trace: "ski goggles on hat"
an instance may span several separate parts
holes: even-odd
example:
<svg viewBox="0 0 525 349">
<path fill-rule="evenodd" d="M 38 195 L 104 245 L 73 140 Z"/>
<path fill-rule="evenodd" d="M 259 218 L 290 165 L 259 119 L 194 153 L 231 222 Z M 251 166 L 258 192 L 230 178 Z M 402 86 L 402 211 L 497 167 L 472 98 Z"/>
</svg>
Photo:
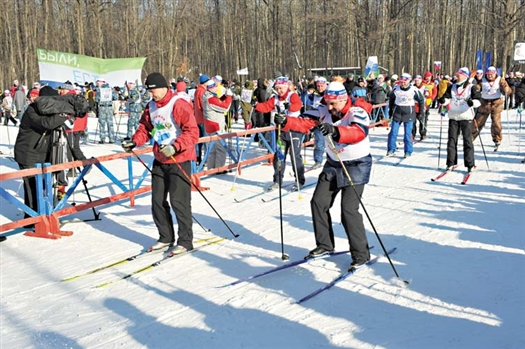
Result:
<svg viewBox="0 0 525 349">
<path fill-rule="evenodd" d="M 288 86 L 288 79 L 285 77 L 280 77 L 276 79 L 274 85 L 277 86 Z"/>
<path fill-rule="evenodd" d="M 411 76 L 408 74 L 402 74 L 401 78 L 400 76 L 400 81 L 409 81 L 411 80 Z"/>
<path fill-rule="evenodd" d="M 333 101 L 339 101 L 346 100 L 348 97 L 346 90 L 327 90 L 324 95 L 324 99 L 326 102 Z"/>
</svg>

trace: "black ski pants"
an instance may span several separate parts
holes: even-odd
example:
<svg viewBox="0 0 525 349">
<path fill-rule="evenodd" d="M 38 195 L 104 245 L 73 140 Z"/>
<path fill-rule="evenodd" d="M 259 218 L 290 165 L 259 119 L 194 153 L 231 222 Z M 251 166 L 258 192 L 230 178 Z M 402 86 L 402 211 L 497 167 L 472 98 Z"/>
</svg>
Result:
<svg viewBox="0 0 525 349">
<path fill-rule="evenodd" d="M 355 185 L 355 190 L 350 186 L 338 188 L 335 176 L 330 182 L 325 174 L 321 173 L 311 201 L 311 206 L 313 223 L 316 242 L 316 246 L 321 247 L 327 250 L 335 250 L 335 245 L 334 234 L 330 210 L 338 193 L 341 192 L 341 220 L 347 236 L 349 243 L 351 255 L 354 261 L 368 261 L 370 257 L 368 243 L 362 216 L 359 212 L 359 199 L 363 193 L 365 185 Z"/>
<path fill-rule="evenodd" d="M 303 160 L 301 155 L 303 134 L 298 132 L 290 131 L 292 132 L 281 132 L 281 140 L 284 145 L 284 157 L 285 159 L 279 162 L 277 152 L 275 153 L 273 162 L 274 170 L 273 182 L 278 183 L 280 173 L 281 181 L 285 172 L 286 164 L 286 156 L 289 152 L 291 160 L 294 174 L 298 181 L 300 186 L 304 185 L 305 181 L 304 166 Z M 279 165 L 281 170 L 279 173 Z"/>
<path fill-rule="evenodd" d="M 155 159 L 152 170 L 152 215 L 160 236 L 158 241 L 165 243 L 171 243 L 175 241 L 175 237 L 171 209 L 174 211 L 178 225 L 178 234 L 177 245 L 181 245 L 189 250 L 193 249 L 192 213 L 191 208 L 191 185 L 186 175 L 191 175 L 191 162 L 187 161 L 179 163 L 186 174 L 182 172 L 177 164 L 162 164 Z M 169 204 L 167 199 L 169 193 Z"/>
<path fill-rule="evenodd" d="M 38 212 L 37 196 L 37 189 L 36 176 L 23 177 L 24 197 L 24 201 L 25 205 L 37 212 Z M 35 165 L 31 166 L 18 163 L 20 170 L 30 169 L 35 168 Z M 29 218 L 31 217 L 28 213 L 24 213 L 24 218 Z"/>
<path fill-rule="evenodd" d="M 419 132 L 421 137 L 426 137 L 427 131 L 428 118 L 429 114 L 428 108 L 425 112 L 417 114 L 415 122 L 412 130 L 413 140 L 415 140 L 417 132 L 417 125 L 419 125 Z"/>
<path fill-rule="evenodd" d="M 460 131 L 463 136 L 463 141 L 464 163 L 465 167 L 474 167 L 475 163 L 474 158 L 474 149 L 472 137 L 473 120 L 460 120 L 460 121 L 449 119 L 447 152 L 447 159 L 446 166 L 453 166 L 457 165 L 458 161 L 457 147 Z"/>
</svg>

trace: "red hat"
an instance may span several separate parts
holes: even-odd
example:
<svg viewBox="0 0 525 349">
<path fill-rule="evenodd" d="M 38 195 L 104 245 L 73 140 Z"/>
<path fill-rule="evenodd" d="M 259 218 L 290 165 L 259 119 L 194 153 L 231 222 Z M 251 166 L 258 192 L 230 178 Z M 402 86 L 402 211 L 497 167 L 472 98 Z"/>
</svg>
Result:
<svg viewBox="0 0 525 349">
<path fill-rule="evenodd" d="M 431 77 L 433 76 L 431 72 L 430 71 L 426 71 L 428 72 L 425 72 L 423 77 L 426 79 L 427 77 Z"/>
<path fill-rule="evenodd" d="M 183 81 L 181 81 L 176 84 L 176 91 L 179 92 L 185 92 L 186 90 L 186 83 Z"/>
<path fill-rule="evenodd" d="M 30 97 L 38 97 L 39 95 L 39 90 L 35 88 L 36 89 L 32 89 L 30 92 Z"/>
</svg>

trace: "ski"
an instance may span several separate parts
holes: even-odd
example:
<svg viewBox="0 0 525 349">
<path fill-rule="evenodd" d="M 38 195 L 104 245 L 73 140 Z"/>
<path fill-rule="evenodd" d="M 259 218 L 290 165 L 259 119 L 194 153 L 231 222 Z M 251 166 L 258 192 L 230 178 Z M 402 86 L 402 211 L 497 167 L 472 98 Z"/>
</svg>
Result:
<svg viewBox="0 0 525 349">
<path fill-rule="evenodd" d="M 472 171 L 468 172 L 465 174 L 463 179 L 461 183 L 463 185 L 465 185 L 469 179 L 472 173 L 476 168 L 476 166 L 475 166 L 470 170 Z"/>
<path fill-rule="evenodd" d="M 261 198 L 262 201 L 266 203 L 279 199 L 279 196 L 274 196 L 276 197 L 268 198 Z M 290 190 L 286 192 L 281 194 L 281 198 L 294 193 L 299 193 L 299 190 L 293 191 Z M 301 189 L 302 190 L 306 188 L 310 187 L 317 184 L 317 182 L 313 182 L 315 183 L 310 183 L 302 186 Z"/>
<path fill-rule="evenodd" d="M 241 279 L 235 281 L 225 285 L 218 287 L 221 288 L 232 286 L 267 275 L 279 271 L 300 265 L 301 264 L 321 259 L 329 258 L 335 256 L 348 253 L 348 251 L 339 251 L 341 252 L 336 252 L 312 258 L 293 261 L 280 266 L 275 267 L 263 272 Z"/>
<path fill-rule="evenodd" d="M 144 251 L 115 262 L 105 265 L 83 273 L 67 278 L 61 280 L 62 282 L 66 282 L 78 279 L 79 278 L 94 274 L 101 271 L 123 264 L 132 261 L 141 257 L 148 254 L 155 254 L 155 252 L 159 252 L 159 250 L 155 251 L 144 250 Z M 196 243 L 200 243 L 209 241 L 216 238 L 216 236 L 211 237 L 197 240 Z"/>
<path fill-rule="evenodd" d="M 370 266 L 378 261 L 384 255 L 378 255 L 370 260 L 362 266 L 358 268 L 343 272 L 329 283 L 316 290 L 297 301 L 296 300 L 296 304 L 302 303 L 310 299 L 324 291 L 328 290 L 338 283 L 344 280 L 355 273 L 360 270 L 365 266 Z M 395 252 L 397 248 L 393 248 L 387 252 L 389 255 Z"/>
<path fill-rule="evenodd" d="M 461 183 L 463 185 L 465 185 L 469 179 L 471 175 L 471 173 L 467 173 L 464 177 Z"/>
<path fill-rule="evenodd" d="M 305 258 L 287 263 L 283 265 L 275 267 L 263 272 L 245 278 L 239 279 L 235 281 L 225 285 L 220 286 L 217 288 L 223 288 L 236 285 L 245 282 L 256 279 L 260 277 L 268 275 L 273 273 L 279 271 L 294 267 L 305 263 L 309 263 L 316 260 L 325 259 L 340 255 L 349 253 L 349 251 L 340 251 L 315 257 L 306 259 Z M 369 247 L 370 250 L 374 248 L 374 246 Z"/>
<path fill-rule="evenodd" d="M 432 178 L 431 177 L 431 181 L 436 181 L 440 179 L 457 168 L 457 165 L 452 168 L 453 169 L 443 171 L 443 172 L 436 177 Z"/>
<path fill-rule="evenodd" d="M 117 282 L 125 280 L 133 276 L 158 266 L 169 260 L 184 256 L 190 254 L 199 250 L 207 246 L 217 244 L 227 239 L 225 238 L 219 238 L 219 239 L 208 241 L 203 244 L 196 247 L 192 250 L 188 251 L 172 256 L 168 255 L 142 268 L 138 269 L 111 281 L 106 282 L 95 286 L 95 288 L 102 288 L 108 286 Z"/>
<path fill-rule="evenodd" d="M 395 166 L 397 166 L 401 164 L 411 157 L 412 156 L 406 156 L 408 157 L 404 157 L 402 158 L 398 161 L 392 164 Z"/>
</svg>

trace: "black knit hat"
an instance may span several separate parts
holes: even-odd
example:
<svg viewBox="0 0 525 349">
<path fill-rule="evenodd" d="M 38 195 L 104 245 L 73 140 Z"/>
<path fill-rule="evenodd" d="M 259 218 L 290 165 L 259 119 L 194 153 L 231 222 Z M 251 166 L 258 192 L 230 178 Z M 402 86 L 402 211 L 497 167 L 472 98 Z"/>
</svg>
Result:
<svg viewBox="0 0 525 349">
<path fill-rule="evenodd" d="M 49 86 L 45 86 L 40 89 L 39 94 L 41 96 L 58 96 L 58 92 L 56 90 Z"/>
<path fill-rule="evenodd" d="M 146 89 L 165 88 L 163 87 L 167 88 L 168 87 L 168 83 L 164 76 L 158 72 L 154 72 L 154 73 L 149 74 L 146 79 L 145 84 Z"/>
</svg>

